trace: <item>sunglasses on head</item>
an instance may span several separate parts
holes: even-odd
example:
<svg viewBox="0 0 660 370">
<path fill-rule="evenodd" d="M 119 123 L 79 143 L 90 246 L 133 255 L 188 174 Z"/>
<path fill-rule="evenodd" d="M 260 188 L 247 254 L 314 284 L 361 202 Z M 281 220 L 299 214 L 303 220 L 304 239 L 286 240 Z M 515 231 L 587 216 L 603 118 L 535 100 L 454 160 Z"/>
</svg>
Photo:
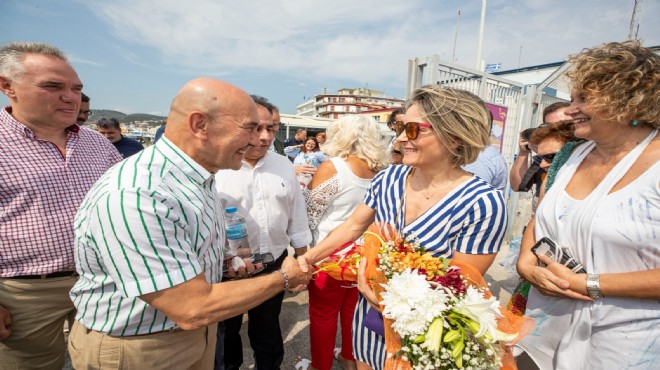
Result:
<svg viewBox="0 0 660 370">
<path fill-rule="evenodd" d="M 550 153 L 543 155 L 539 156 L 548 163 L 552 163 L 553 160 L 557 153 L 556 152 L 554 153 Z"/>
<path fill-rule="evenodd" d="M 415 140 L 418 136 L 421 128 L 431 128 L 431 125 L 427 123 L 415 122 L 409 122 L 405 123 L 401 121 L 396 121 L 394 124 L 395 131 L 397 136 L 401 135 L 401 133 L 405 131 L 407 138 L 411 140 Z"/>
</svg>

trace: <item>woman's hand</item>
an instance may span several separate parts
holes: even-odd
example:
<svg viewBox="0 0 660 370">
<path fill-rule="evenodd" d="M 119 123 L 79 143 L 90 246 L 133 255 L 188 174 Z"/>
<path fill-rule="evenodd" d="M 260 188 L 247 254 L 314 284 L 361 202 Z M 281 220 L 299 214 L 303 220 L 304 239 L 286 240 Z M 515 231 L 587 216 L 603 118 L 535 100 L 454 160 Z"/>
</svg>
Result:
<svg viewBox="0 0 660 370">
<path fill-rule="evenodd" d="M 367 261 L 363 257 L 360 261 L 358 272 L 358 289 L 367 301 L 372 307 L 380 312 L 382 311 L 379 304 L 379 300 L 369 284 L 366 275 L 366 269 Z"/>
<path fill-rule="evenodd" d="M 586 290 L 586 274 L 576 274 L 566 267 L 558 263 L 543 255 L 540 255 L 539 260 L 548 266 L 544 267 L 536 266 L 530 266 L 524 269 L 523 277 L 539 290 L 543 295 L 591 301 L 590 297 L 582 293 Z"/>
</svg>

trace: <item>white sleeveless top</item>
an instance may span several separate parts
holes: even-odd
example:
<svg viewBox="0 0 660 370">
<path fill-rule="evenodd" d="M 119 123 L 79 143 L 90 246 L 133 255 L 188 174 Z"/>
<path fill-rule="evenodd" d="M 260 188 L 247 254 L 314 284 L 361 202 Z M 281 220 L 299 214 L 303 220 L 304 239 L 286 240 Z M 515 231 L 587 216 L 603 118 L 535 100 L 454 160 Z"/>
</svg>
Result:
<svg viewBox="0 0 660 370">
<path fill-rule="evenodd" d="M 333 230 L 348 218 L 362 201 L 372 179 L 367 179 L 361 178 L 355 175 L 345 161 L 340 158 L 335 157 L 330 159 L 335 167 L 337 174 L 320 185 L 306 195 L 308 211 L 313 238 L 312 246 L 316 244 L 322 240 Z"/>
<path fill-rule="evenodd" d="M 537 210 L 535 228 L 536 238 L 548 237 L 564 247 L 592 274 L 633 272 L 660 268 L 660 160 L 654 164 L 630 184 L 610 195 L 610 190 L 625 174 L 657 132 L 655 129 L 650 135 L 614 167 L 601 183 L 583 200 L 575 200 L 566 193 L 565 188 L 583 159 L 595 147 L 591 141 L 578 147 L 558 173 L 556 182 L 548 192 Z M 535 319 L 536 327 L 519 344 L 542 369 L 657 369 L 660 347 L 660 304 L 658 300 L 608 297 L 593 302 L 544 296 L 532 287 L 529 294 L 526 315 Z"/>
</svg>

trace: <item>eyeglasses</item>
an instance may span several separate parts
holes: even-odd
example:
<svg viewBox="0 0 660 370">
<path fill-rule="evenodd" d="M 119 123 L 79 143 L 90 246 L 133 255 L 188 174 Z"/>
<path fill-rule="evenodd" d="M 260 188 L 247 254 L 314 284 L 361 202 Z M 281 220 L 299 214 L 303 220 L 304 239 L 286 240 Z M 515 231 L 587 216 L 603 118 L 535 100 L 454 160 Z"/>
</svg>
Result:
<svg viewBox="0 0 660 370">
<path fill-rule="evenodd" d="M 397 136 L 401 135 L 401 133 L 405 130 L 407 138 L 411 140 L 416 140 L 419 134 L 420 128 L 431 128 L 431 125 L 427 123 L 415 122 L 409 122 L 405 123 L 401 121 L 397 121 L 394 123 L 395 127 Z"/>
<path fill-rule="evenodd" d="M 553 160 L 557 153 L 556 152 L 554 153 L 550 153 L 542 155 L 539 156 L 548 163 L 552 163 Z"/>
</svg>

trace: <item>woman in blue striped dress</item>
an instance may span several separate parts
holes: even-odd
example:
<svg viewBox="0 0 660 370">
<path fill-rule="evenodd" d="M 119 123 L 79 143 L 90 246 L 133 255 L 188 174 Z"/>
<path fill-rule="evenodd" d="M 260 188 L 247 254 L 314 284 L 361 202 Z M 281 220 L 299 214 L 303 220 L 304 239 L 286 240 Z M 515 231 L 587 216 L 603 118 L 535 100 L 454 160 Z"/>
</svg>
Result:
<svg viewBox="0 0 660 370">
<path fill-rule="evenodd" d="M 317 262 L 332 253 L 335 248 L 347 241 L 357 239 L 373 221 L 391 224 L 403 235 L 409 238 L 416 237 L 424 247 L 438 257 L 449 257 L 473 264 L 483 275 L 492 263 L 500 247 L 507 224 L 505 205 L 502 193 L 460 167 L 476 160 L 480 151 L 490 144 L 489 115 L 483 101 L 473 94 L 462 90 L 431 85 L 416 89 L 408 103 L 404 122 L 400 122 L 397 140 L 404 150 L 403 165 L 392 166 L 378 174 L 371 183 L 363 202 L 349 218 L 320 243 L 306 253 L 305 257 L 312 262 Z M 377 306 L 377 299 L 362 276 L 358 284 L 361 293 L 354 319 L 353 328 L 354 349 L 359 369 L 382 369 L 386 354 L 384 338 L 362 325 L 367 311 Z"/>
</svg>

